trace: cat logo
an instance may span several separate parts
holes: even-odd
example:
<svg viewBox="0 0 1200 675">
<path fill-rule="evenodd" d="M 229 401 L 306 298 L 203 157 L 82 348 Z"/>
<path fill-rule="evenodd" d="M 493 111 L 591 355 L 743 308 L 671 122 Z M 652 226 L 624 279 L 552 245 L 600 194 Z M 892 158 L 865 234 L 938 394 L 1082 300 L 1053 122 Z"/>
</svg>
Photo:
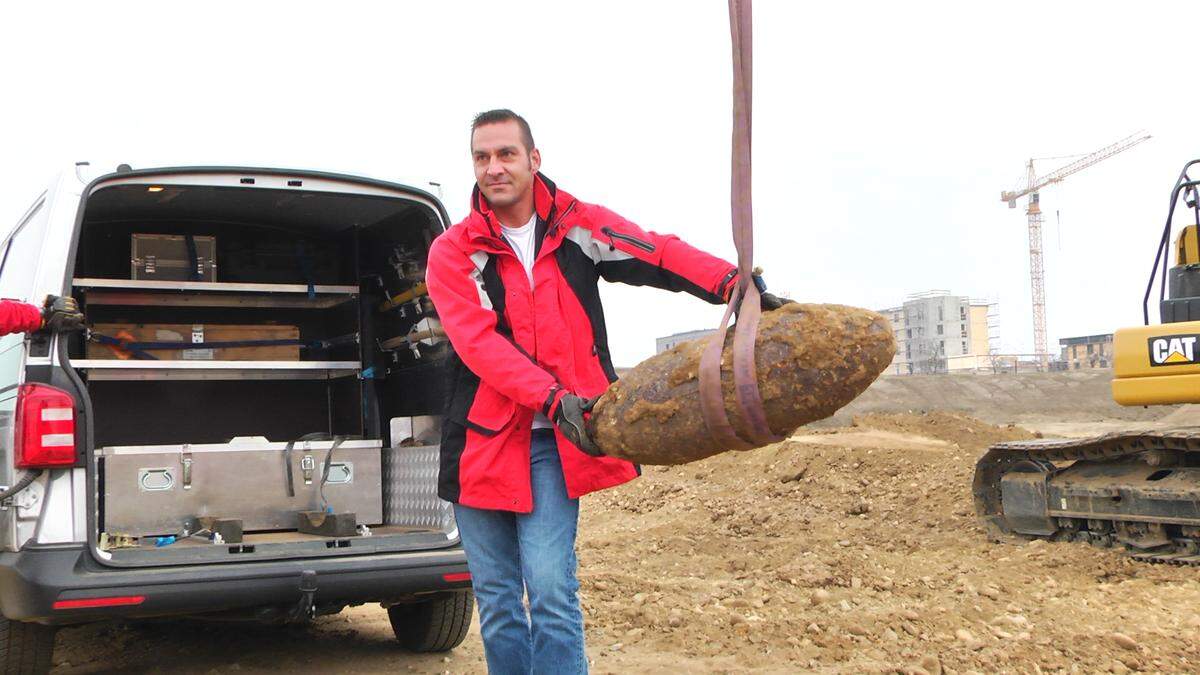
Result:
<svg viewBox="0 0 1200 675">
<path fill-rule="evenodd" d="M 1148 340 L 1150 360 L 1152 366 L 1167 366 L 1196 364 L 1195 345 L 1200 336 L 1195 334 L 1177 335 L 1155 337 Z"/>
</svg>

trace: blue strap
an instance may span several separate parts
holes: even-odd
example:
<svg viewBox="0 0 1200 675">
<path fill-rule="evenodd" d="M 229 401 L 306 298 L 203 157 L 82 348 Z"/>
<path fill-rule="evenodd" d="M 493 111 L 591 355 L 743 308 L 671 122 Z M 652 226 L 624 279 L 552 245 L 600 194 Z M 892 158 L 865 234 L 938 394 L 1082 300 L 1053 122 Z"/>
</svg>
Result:
<svg viewBox="0 0 1200 675">
<path fill-rule="evenodd" d="M 144 342 L 126 341 L 93 332 L 88 338 L 96 343 L 114 346 L 129 352 L 137 359 L 158 360 L 154 356 L 146 352 L 153 350 L 188 350 L 279 346 L 298 346 L 304 349 L 319 349 L 357 342 L 358 334 L 350 334 L 325 340 L 273 339 L 205 342 L 153 341 Z"/>
<path fill-rule="evenodd" d="M 95 333 L 91 333 L 90 339 L 100 344 L 114 346 L 127 351 L 137 359 L 146 360 L 158 360 L 147 352 L 153 350 L 191 350 L 248 347 L 288 346 L 298 346 L 308 349 L 315 349 L 324 346 L 324 341 L 308 341 L 297 339 L 254 340 L 206 342 L 130 342 Z"/>
<path fill-rule="evenodd" d="M 295 250 L 301 271 L 307 283 L 307 295 L 310 300 L 316 297 L 311 258 L 308 254 L 305 244 L 301 241 L 295 242 Z"/>
<path fill-rule="evenodd" d="M 115 346 L 129 352 L 136 360 L 158 360 L 158 358 L 134 346 L 137 343 L 128 343 L 118 339 L 91 332 L 89 339 L 100 344 Z"/>
</svg>

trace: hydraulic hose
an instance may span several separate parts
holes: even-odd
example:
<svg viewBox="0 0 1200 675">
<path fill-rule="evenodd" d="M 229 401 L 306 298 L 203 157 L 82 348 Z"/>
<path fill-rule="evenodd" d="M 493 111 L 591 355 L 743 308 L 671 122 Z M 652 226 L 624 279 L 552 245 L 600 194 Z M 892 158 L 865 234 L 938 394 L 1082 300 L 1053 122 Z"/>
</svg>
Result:
<svg viewBox="0 0 1200 675">
<path fill-rule="evenodd" d="M 0 501 L 5 500 L 15 495 L 28 487 L 35 479 L 41 475 L 43 469 L 33 469 L 35 470 L 25 472 L 18 481 L 8 488 L 0 492 Z"/>
</svg>

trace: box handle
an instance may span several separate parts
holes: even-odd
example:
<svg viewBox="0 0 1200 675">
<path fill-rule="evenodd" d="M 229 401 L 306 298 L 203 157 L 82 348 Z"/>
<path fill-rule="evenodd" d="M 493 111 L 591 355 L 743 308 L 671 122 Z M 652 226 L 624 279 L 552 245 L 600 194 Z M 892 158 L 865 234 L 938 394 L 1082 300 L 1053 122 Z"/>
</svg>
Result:
<svg viewBox="0 0 1200 675">
<path fill-rule="evenodd" d="M 325 482 L 329 484 L 346 484 L 353 483 L 354 474 L 353 463 L 348 461 L 336 461 L 331 463 L 328 473 L 328 477 Z M 321 463 L 321 471 L 324 476 L 324 462 Z"/>
<path fill-rule="evenodd" d="M 171 490 L 175 484 L 175 478 L 170 468 L 141 468 L 139 471 L 138 479 L 140 489 L 144 491 L 164 491 Z"/>
</svg>

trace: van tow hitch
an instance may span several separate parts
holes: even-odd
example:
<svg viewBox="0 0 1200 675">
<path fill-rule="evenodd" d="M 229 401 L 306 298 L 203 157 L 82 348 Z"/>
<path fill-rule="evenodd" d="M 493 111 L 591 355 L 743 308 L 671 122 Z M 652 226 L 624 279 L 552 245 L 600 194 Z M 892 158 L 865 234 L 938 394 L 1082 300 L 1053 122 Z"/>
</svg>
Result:
<svg viewBox="0 0 1200 675">
<path fill-rule="evenodd" d="M 287 618 L 287 623 L 306 623 L 316 616 L 315 597 L 317 590 L 317 573 L 312 570 L 306 570 L 301 573 L 299 585 L 300 599 Z"/>
</svg>

